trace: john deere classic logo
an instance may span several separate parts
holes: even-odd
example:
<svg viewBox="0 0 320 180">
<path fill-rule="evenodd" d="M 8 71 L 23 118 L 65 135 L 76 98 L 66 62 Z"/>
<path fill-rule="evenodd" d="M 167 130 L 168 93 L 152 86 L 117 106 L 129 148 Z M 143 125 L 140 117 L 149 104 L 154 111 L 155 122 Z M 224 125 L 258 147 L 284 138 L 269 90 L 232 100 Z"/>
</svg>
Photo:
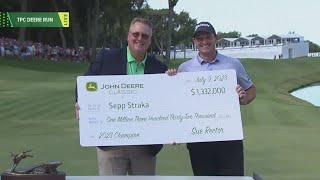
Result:
<svg viewBox="0 0 320 180">
<path fill-rule="evenodd" d="M 87 91 L 97 91 L 98 87 L 97 83 L 95 82 L 88 82 L 87 81 L 86 86 Z"/>
</svg>

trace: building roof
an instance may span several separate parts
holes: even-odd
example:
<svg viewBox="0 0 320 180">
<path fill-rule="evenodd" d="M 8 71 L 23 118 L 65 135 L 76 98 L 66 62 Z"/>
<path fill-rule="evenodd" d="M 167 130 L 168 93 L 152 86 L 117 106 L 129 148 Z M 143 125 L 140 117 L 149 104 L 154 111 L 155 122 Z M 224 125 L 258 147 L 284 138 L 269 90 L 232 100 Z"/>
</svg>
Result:
<svg viewBox="0 0 320 180">
<path fill-rule="evenodd" d="M 250 40 L 245 37 L 240 37 L 235 40 L 236 41 L 250 41 L 251 39 Z"/>
<path fill-rule="evenodd" d="M 245 39 L 249 40 L 249 41 L 253 39 L 254 38 L 256 37 L 242 37 Z"/>
<path fill-rule="evenodd" d="M 222 38 L 217 41 L 219 42 L 228 42 L 245 41 L 257 40 L 270 39 L 276 39 L 293 38 L 302 38 L 304 37 L 300 35 L 293 32 L 289 32 L 288 34 L 278 34 L 266 35 L 258 35 L 254 37 L 247 37 L 231 38 Z"/>
<path fill-rule="evenodd" d="M 300 35 L 295 33 L 290 33 L 292 34 L 274 34 L 268 37 L 268 39 L 276 39 L 291 38 L 300 38 L 304 37 Z"/>
<path fill-rule="evenodd" d="M 263 40 L 268 39 L 261 36 L 256 36 L 251 40 Z"/>
<path fill-rule="evenodd" d="M 239 38 L 222 38 L 218 41 L 223 40 L 230 42 L 233 42 Z"/>
</svg>

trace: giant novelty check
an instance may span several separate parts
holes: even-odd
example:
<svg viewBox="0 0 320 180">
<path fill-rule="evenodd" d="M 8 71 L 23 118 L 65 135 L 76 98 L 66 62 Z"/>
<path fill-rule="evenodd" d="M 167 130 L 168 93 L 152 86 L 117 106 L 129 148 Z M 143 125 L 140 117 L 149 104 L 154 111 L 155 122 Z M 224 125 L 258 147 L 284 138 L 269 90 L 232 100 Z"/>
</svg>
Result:
<svg viewBox="0 0 320 180">
<path fill-rule="evenodd" d="M 240 108 L 238 95 L 236 91 L 236 72 L 233 70 L 223 70 L 219 71 L 208 71 L 179 73 L 173 77 L 166 74 L 138 75 L 98 76 L 80 76 L 77 78 L 79 113 L 80 143 L 83 146 L 105 146 L 128 145 L 157 144 L 170 144 L 174 142 L 184 143 L 191 142 L 242 140 L 243 135 Z"/>
</svg>

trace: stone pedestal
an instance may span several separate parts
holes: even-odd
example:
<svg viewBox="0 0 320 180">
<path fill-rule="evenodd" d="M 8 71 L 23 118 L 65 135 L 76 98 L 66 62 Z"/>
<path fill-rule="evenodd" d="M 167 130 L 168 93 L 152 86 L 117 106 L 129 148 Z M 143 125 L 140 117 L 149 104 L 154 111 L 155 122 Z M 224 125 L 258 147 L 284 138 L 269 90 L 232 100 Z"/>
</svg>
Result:
<svg viewBox="0 0 320 180">
<path fill-rule="evenodd" d="M 55 174 L 25 174 L 11 173 L 5 172 L 1 174 L 1 180 L 65 180 L 66 178 L 66 174 L 63 172 L 59 172 Z"/>
</svg>

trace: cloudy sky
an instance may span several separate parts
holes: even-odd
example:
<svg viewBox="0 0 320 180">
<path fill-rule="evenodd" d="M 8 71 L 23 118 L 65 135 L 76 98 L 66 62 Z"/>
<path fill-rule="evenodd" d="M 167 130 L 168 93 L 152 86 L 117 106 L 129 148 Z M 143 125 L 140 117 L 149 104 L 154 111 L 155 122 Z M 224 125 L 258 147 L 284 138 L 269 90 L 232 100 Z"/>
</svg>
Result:
<svg viewBox="0 0 320 180">
<path fill-rule="evenodd" d="M 189 13 L 192 18 L 197 19 L 198 22 L 203 21 L 208 21 L 215 27 L 216 31 L 228 32 L 229 31 L 239 31 L 244 36 L 255 33 L 260 35 L 281 34 L 287 34 L 290 30 L 305 37 L 305 40 L 309 40 L 320 45 L 320 25 L 319 21 L 320 1 L 316 0 L 218 0 L 179 0 L 174 10 L 178 12 L 184 11 Z M 154 9 L 168 8 L 168 0 L 148 0 L 149 5 Z"/>
</svg>

